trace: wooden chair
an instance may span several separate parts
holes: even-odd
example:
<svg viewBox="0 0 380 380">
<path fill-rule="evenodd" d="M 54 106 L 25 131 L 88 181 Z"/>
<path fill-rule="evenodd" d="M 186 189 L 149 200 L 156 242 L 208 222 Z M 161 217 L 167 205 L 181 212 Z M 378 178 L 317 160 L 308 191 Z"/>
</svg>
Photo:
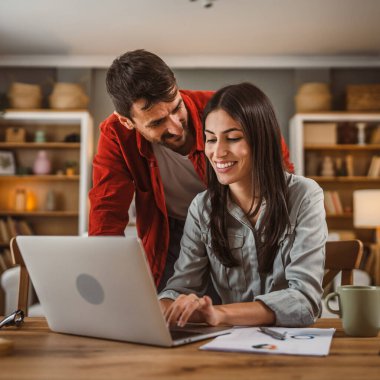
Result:
<svg viewBox="0 0 380 380">
<path fill-rule="evenodd" d="M 19 264 L 20 268 L 19 292 L 18 295 L 18 309 L 22 310 L 27 317 L 28 313 L 28 298 L 30 282 L 30 278 L 16 241 L 15 237 L 10 240 L 10 248 L 12 256 L 13 264 L 18 266 Z"/>
<path fill-rule="evenodd" d="M 363 243 L 359 240 L 348 240 L 346 241 L 328 241 L 326 244 L 326 251 L 325 268 L 327 271 L 324 276 L 322 285 L 325 289 L 332 281 L 339 272 L 342 272 L 341 285 L 353 285 L 353 270 L 359 268 L 363 253 Z"/>
</svg>

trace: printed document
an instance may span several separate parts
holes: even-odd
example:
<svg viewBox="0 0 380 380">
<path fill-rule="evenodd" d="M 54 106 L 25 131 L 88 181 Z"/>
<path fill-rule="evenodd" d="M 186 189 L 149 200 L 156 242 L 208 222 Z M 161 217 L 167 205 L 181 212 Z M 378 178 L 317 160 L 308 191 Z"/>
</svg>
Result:
<svg viewBox="0 0 380 380">
<path fill-rule="evenodd" d="M 212 341 L 200 347 L 200 349 L 205 350 L 244 352 L 274 354 L 302 355 L 321 356 L 328 356 L 332 338 L 335 332 L 334 328 L 323 329 L 317 328 L 288 328 L 272 327 L 269 329 L 282 333 L 286 332 L 286 338 L 283 340 L 276 339 L 259 331 L 257 327 L 236 327 L 232 329 L 230 334 L 217 337 Z"/>
</svg>

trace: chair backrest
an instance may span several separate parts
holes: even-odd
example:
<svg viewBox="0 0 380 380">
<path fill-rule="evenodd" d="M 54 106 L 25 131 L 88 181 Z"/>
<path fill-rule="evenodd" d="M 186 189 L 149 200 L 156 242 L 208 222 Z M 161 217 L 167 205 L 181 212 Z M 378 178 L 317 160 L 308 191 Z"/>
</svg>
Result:
<svg viewBox="0 0 380 380">
<path fill-rule="evenodd" d="M 20 280 L 19 284 L 18 305 L 18 309 L 22 310 L 27 317 L 28 311 L 28 295 L 29 291 L 30 279 L 29 274 L 27 270 L 19 249 L 15 237 L 13 237 L 10 242 L 10 247 L 14 266 L 15 265 L 20 265 Z"/>
<path fill-rule="evenodd" d="M 322 285 L 324 289 L 334 278 L 339 272 L 342 272 L 341 285 L 353 285 L 353 270 L 359 268 L 363 253 L 363 243 L 359 240 L 348 240 L 346 241 L 329 241 L 326 243 L 326 247 L 325 270 L 327 271 L 324 276 Z"/>
</svg>

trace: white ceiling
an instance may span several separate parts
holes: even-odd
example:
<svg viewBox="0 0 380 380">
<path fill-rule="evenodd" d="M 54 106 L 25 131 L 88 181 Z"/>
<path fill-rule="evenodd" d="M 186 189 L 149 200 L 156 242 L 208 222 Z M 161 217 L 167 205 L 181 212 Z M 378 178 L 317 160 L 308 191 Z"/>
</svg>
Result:
<svg viewBox="0 0 380 380">
<path fill-rule="evenodd" d="M 143 48 L 155 52 L 178 66 L 234 65 L 250 65 L 254 62 L 269 66 L 272 59 L 280 60 L 290 66 L 301 60 L 329 59 L 344 63 L 346 59 L 380 66 L 380 0 L 215 0 L 213 7 L 205 9 L 201 0 L 41 0 L 0 0 L 0 64 L 48 64 L 53 60 L 64 62 L 86 62 L 95 66 L 107 66 L 112 58 L 128 50 Z"/>
</svg>

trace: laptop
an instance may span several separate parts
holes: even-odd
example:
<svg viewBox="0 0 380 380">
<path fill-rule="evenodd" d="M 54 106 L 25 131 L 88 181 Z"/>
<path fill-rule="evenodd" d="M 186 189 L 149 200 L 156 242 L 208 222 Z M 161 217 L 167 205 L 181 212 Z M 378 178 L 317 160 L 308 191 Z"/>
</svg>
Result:
<svg viewBox="0 0 380 380">
<path fill-rule="evenodd" d="M 214 327 L 196 324 L 170 330 L 163 316 L 157 296 L 156 290 L 141 241 L 136 237 L 89 237 L 67 236 L 18 236 L 16 240 L 51 331 L 63 333 L 168 347 L 175 346 L 229 333 L 230 327 Z"/>
</svg>

